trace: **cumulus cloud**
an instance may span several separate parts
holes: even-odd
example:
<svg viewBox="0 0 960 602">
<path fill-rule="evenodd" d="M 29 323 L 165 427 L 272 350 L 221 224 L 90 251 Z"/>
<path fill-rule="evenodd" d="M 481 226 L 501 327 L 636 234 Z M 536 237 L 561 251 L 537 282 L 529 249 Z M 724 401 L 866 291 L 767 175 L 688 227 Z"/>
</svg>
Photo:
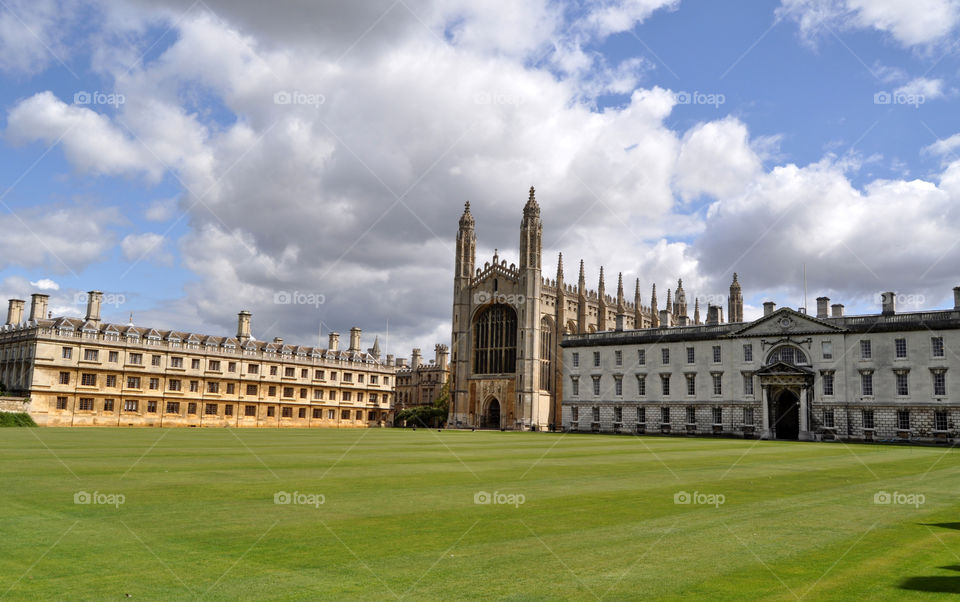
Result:
<svg viewBox="0 0 960 602">
<path fill-rule="evenodd" d="M 762 167 L 761 158 L 750 145 L 749 135 L 746 125 L 734 118 L 727 118 L 722 120 L 699 124 L 684 134 L 677 165 L 677 186 L 683 197 L 690 198 L 704 194 L 717 198 L 726 198 L 741 192 L 748 183 L 758 175 Z"/>
<path fill-rule="evenodd" d="M 939 79 L 929 79 L 924 77 L 920 77 L 911 80 L 895 90 L 895 95 L 903 95 L 917 97 L 922 97 L 926 100 L 932 100 L 943 97 L 945 94 L 943 81 Z"/>
<path fill-rule="evenodd" d="M 60 288 L 58 283 L 50 279 L 41 279 L 37 281 L 31 281 L 29 284 L 39 290 L 59 290 Z"/>
<path fill-rule="evenodd" d="M 119 222 L 119 215 L 115 209 L 72 206 L 40 205 L 30 210 L 0 215 L 0 229 L 4 234 L 0 239 L 0 269 L 13 265 L 29 268 L 43 268 L 56 273 L 77 273 L 92 263 L 99 261 L 115 243 L 113 229 Z"/>
<path fill-rule="evenodd" d="M 168 265 L 172 263 L 172 256 L 164 248 L 167 239 L 162 235 L 157 233 L 143 233 L 141 234 L 130 234 L 124 237 L 120 245 L 123 254 L 126 260 L 137 263 L 146 260 Z"/>
</svg>

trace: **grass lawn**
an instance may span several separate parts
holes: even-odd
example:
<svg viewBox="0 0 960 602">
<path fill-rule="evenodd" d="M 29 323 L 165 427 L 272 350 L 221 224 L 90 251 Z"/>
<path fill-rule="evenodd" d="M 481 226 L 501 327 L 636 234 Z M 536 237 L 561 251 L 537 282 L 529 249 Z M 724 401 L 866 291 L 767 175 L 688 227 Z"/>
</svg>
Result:
<svg viewBox="0 0 960 602">
<path fill-rule="evenodd" d="M 927 599 L 955 597 L 960 591 L 960 452 L 939 448 L 590 435 L 409 430 L 0 429 L 0 598 L 188 599 L 193 598 L 343 599 L 448 598 L 572 599 L 697 598 L 724 599 Z M 74 503 L 79 492 L 98 493 L 92 504 Z M 475 504 L 479 492 L 497 493 L 495 503 Z M 299 493 L 292 504 L 274 503 L 281 492 Z M 877 492 L 889 492 L 894 504 L 874 503 Z M 693 503 L 674 503 L 686 491 Z"/>
</svg>

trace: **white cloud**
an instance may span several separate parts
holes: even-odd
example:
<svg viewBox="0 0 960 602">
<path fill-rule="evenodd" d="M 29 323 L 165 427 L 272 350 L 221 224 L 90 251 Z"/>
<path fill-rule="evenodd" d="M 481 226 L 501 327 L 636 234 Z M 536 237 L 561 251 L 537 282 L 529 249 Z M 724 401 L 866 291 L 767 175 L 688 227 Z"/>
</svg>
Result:
<svg viewBox="0 0 960 602">
<path fill-rule="evenodd" d="M 77 273 L 90 264 L 101 260 L 114 243 L 115 239 L 112 228 L 119 223 L 119 216 L 115 209 L 72 206 L 41 205 L 27 211 L 0 215 L 0 229 L 4 234 L 0 239 L 0 269 L 13 265 L 29 268 L 44 268 L 57 273 Z"/>
<path fill-rule="evenodd" d="M 698 124 L 684 135 L 678 160 L 676 180 L 679 191 L 686 198 L 692 198 L 704 194 L 720 198 L 726 198 L 742 192 L 745 186 L 759 174 L 762 165 L 760 156 L 751 148 L 747 126 L 735 118 L 727 118 L 719 121 Z"/>
<path fill-rule="evenodd" d="M 39 290 L 59 290 L 60 288 L 58 283 L 50 279 L 41 279 L 37 281 L 31 281 L 29 284 Z"/>
<path fill-rule="evenodd" d="M 153 221 L 163 222 L 171 219 L 176 214 L 178 198 L 171 198 L 169 199 L 159 199 L 151 202 L 146 209 L 144 214 L 146 219 Z"/>
<path fill-rule="evenodd" d="M 895 95 L 904 95 L 918 97 L 922 97 L 927 101 L 943 97 L 945 94 L 943 80 L 937 79 L 930 79 L 923 77 L 913 79 L 902 86 L 895 90 Z"/>
<path fill-rule="evenodd" d="M 163 249 L 167 239 L 162 235 L 157 233 L 144 233 L 140 234 L 130 234 L 124 237 L 120 246 L 126 261 L 137 262 L 148 260 L 169 265 L 172 261 L 172 256 Z"/>
</svg>

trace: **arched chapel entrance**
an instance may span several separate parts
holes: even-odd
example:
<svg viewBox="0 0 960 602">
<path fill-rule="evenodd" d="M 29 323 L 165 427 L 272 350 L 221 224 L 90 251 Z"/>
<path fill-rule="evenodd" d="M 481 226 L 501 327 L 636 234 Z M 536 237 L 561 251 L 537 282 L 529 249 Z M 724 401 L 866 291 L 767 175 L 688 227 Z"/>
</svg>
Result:
<svg viewBox="0 0 960 602">
<path fill-rule="evenodd" d="M 501 428 L 501 406 L 499 402 L 496 398 L 492 398 L 488 403 L 481 420 L 481 428 L 486 428 L 497 429 Z"/>
</svg>

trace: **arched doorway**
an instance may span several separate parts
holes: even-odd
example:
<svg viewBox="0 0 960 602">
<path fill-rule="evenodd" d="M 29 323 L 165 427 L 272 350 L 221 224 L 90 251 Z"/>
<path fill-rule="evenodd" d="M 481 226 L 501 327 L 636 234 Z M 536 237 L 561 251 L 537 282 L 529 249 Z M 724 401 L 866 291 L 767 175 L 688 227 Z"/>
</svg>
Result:
<svg viewBox="0 0 960 602">
<path fill-rule="evenodd" d="M 495 397 L 488 402 L 486 410 L 481 419 L 481 427 L 497 429 L 501 428 L 501 407 L 499 402 Z"/>
<path fill-rule="evenodd" d="M 799 408 L 800 404 L 798 395 L 789 390 L 783 390 L 777 396 L 774 402 L 771 414 L 773 418 L 773 428 L 775 439 L 799 440 Z"/>
</svg>

